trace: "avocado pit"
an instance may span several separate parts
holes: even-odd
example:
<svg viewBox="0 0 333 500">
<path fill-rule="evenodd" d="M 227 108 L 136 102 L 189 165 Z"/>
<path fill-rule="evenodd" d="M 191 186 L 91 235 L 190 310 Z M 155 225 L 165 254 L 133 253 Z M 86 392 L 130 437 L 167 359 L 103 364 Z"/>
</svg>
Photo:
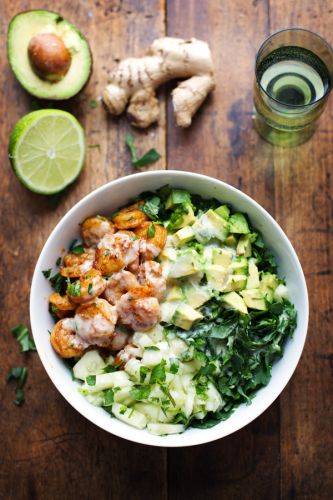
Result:
<svg viewBox="0 0 333 500">
<path fill-rule="evenodd" d="M 33 70 L 40 78 L 52 82 L 58 82 L 65 76 L 68 71 L 71 64 L 72 58 L 62 39 L 56 35 L 47 33 L 42 33 L 33 37 L 30 41 L 28 47 L 28 57 Z"/>
</svg>

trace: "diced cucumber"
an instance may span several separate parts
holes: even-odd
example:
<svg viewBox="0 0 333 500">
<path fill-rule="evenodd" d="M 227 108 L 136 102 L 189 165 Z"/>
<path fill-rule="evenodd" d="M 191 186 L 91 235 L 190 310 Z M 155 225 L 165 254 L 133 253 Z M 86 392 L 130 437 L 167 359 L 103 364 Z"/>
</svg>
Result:
<svg viewBox="0 0 333 500">
<path fill-rule="evenodd" d="M 132 387 L 123 387 L 118 390 L 114 390 L 114 402 L 116 403 L 120 403 L 127 406 L 133 403 L 134 401 L 130 393 L 132 389 Z"/>
<path fill-rule="evenodd" d="M 123 422 L 141 430 L 145 428 L 147 424 L 147 419 L 145 415 L 139 412 L 133 408 L 128 408 L 127 406 L 117 403 L 113 403 L 112 408 L 112 412 L 114 416 Z"/>
<path fill-rule="evenodd" d="M 103 373 L 103 369 L 105 368 L 106 364 L 103 359 L 100 355 L 97 350 L 92 350 L 85 353 L 79 361 L 73 366 L 73 371 L 75 378 L 85 381 L 86 377 L 90 375 L 95 375 Z"/>
<path fill-rule="evenodd" d="M 134 384 L 130 380 L 128 375 L 125 371 L 121 370 L 115 372 L 102 374 L 96 376 L 96 381 L 95 385 L 91 385 L 85 384 L 81 387 L 89 393 L 93 393 L 110 388 L 131 386 Z"/>
<path fill-rule="evenodd" d="M 134 379 L 135 383 L 140 381 L 140 373 L 141 361 L 135 358 L 130 358 L 125 365 L 124 369 L 126 373 L 128 373 L 132 379 Z"/>
<path fill-rule="evenodd" d="M 155 343 L 154 342 L 148 334 L 141 332 L 135 332 L 133 336 L 133 341 L 132 339 L 133 344 L 142 348 L 153 345 Z"/>
<path fill-rule="evenodd" d="M 152 350 L 146 349 L 143 354 L 142 363 L 142 365 L 151 368 L 160 363 L 165 355 L 162 351 L 158 350 Z"/>
<path fill-rule="evenodd" d="M 102 391 L 92 394 L 86 393 L 86 391 L 83 392 L 80 387 L 79 392 L 83 393 L 83 394 L 88 402 L 93 405 L 99 407 L 100 407 L 103 405 L 104 399 L 104 395 Z"/>
<path fill-rule="evenodd" d="M 181 433 L 185 431 L 185 426 L 181 424 L 174 424 L 156 423 L 150 422 L 147 426 L 148 431 L 152 434 L 157 435 L 165 435 L 176 434 Z"/>
<path fill-rule="evenodd" d="M 159 420 L 160 408 L 159 406 L 154 404 L 148 403 L 139 402 L 134 405 L 135 410 L 145 415 L 148 421 L 153 421 L 155 422 Z"/>
</svg>

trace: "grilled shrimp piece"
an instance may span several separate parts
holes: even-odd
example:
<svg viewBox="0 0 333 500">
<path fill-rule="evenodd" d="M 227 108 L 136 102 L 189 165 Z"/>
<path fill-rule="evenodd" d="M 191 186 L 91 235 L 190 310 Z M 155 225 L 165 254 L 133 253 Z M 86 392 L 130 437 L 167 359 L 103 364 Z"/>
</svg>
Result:
<svg viewBox="0 0 333 500">
<path fill-rule="evenodd" d="M 63 257 L 65 266 L 60 268 L 60 274 L 65 277 L 74 278 L 78 278 L 91 269 L 92 269 L 95 256 L 95 250 L 86 248 L 82 254 L 69 253 Z"/>
<path fill-rule="evenodd" d="M 115 329 L 115 325 L 117 321 L 117 314 L 115 306 L 110 305 L 106 300 L 98 298 L 93 302 L 81 305 L 77 310 L 74 318 L 77 335 L 85 342 L 91 345 L 96 345 L 101 347 L 110 348 L 114 334 Z"/>
<path fill-rule="evenodd" d="M 114 229 L 113 225 L 107 218 L 96 215 L 98 216 L 89 217 L 84 220 L 81 226 L 81 235 L 85 245 L 88 247 L 92 247 L 97 246 L 98 242 L 107 234 L 114 234 Z"/>
<path fill-rule="evenodd" d="M 116 228 L 121 229 L 125 229 L 136 228 L 140 226 L 144 222 L 148 220 L 148 218 L 145 213 L 140 210 L 139 211 L 139 207 L 145 203 L 143 201 L 131 205 L 120 210 L 112 219 L 112 221 Z"/>
<path fill-rule="evenodd" d="M 162 268 L 161 264 L 155 261 L 150 260 L 145 262 L 141 264 L 139 270 L 138 277 L 140 284 L 144 285 L 148 285 L 152 290 L 152 294 L 160 300 L 163 298 L 166 288 L 166 279 L 162 275 Z"/>
<path fill-rule="evenodd" d="M 89 345 L 81 338 L 76 334 L 74 318 L 66 318 L 58 321 L 54 327 L 50 337 L 51 344 L 55 351 L 63 358 L 67 358 L 78 357 L 82 356 L 85 351 Z"/>
<path fill-rule="evenodd" d="M 139 241 L 133 239 L 127 234 L 120 232 L 112 235 L 108 234 L 104 236 L 97 246 L 94 267 L 100 270 L 103 275 L 107 275 L 121 270 L 137 260 L 139 253 Z"/>
<path fill-rule="evenodd" d="M 116 304 L 123 294 L 127 292 L 131 289 L 140 286 L 136 276 L 130 272 L 123 269 L 122 271 L 115 273 L 108 279 L 106 288 L 104 294 L 105 299 L 112 304 Z"/>
<path fill-rule="evenodd" d="M 73 303 L 77 304 L 81 304 L 93 301 L 97 297 L 103 293 L 106 287 L 107 283 L 105 279 L 102 276 L 100 271 L 96 269 L 91 269 L 81 276 L 78 280 L 71 284 L 67 288 L 67 293 L 68 297 Z"/>
<path fill-rule="evenodd" d="M 123 324 L 131 328 L 135 331 L 145 331 L 150 329 L 158 323 L 160 319 L 160 308 L 159 303 L 156 297 L 152 297 L 152 289 L 148 286 L 140 286 L 133 289 L 121 297 L 116 306 L 119 317 L 119 321 Z"/>
<path fill-rule="evenodd" d="M 125 347 L 129 342 L 131 338 L 131 337 L 130 333 L 122 331 L 118 329 L 116 329 L 110 343 L 110 349 L 113 351 L 118 352 L 123 349 L 125 348 Z"/>
<path fill-rule="evenodd" d="M 138 238 L 140 238 L 140 253 L 146 260 L 151 260 L 158 256 L 161 251 L 164 247 L 166 242 L 167 234 L 166 229 L 162 226 L 158 224 L 154 224 L 154 235 L 148 239 L 148 231 L 152 224 L 151 222 L 145 222 L 135 230 L 135 233 Z"/>
<path fill-rule="evenodd" d="M 52 312 L 60 319 L 70 315 L 72 311 L 74 311 L 76 307 L 76 305 L 72 303 L 69 299 L 67 295 L 62 296 L 58 293 L 52 293 L 49 297 L 49 304 L 50 302 L 52 308 Z"/>
</svg>

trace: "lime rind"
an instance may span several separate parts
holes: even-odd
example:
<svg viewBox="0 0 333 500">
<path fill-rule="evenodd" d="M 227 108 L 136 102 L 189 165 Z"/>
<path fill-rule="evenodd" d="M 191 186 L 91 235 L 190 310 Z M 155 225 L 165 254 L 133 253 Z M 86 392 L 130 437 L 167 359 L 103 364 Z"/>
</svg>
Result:
<svg viewBox="0 0 333 500">
<path fill-rule="evenodd" d="M 47 195 L 55 194 L 63 190 L 79 176 L 84 164 L 86 150 L 84 132 L 81 126 L 74 116 L 67 112 L 59 110 L 46 109 L 32 112 L 20 119 L 17 123 L 10 137 L 8 150 L 11 163 L 14 171 L 19 180 L 30 190 L 36 193 Z M 55 157 L 49 156 L 50 145 L 55 150 Z M 58 124 L 59 137 L 57 137 L 57 120 L 64 123 Z M 51 122 L 54 128 L 45 126 Z"/>
</svg>

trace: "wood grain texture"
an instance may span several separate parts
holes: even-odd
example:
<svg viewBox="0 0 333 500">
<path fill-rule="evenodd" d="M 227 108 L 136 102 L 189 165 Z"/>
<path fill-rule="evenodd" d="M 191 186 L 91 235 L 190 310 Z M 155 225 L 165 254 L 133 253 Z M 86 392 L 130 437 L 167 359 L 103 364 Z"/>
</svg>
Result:
<svg viewBox="0 0 333 500">
<path fill-rule="evenodd" d="M 275 148 L 261 140 L 252 127 L 252 86 L 255 51 L 270 32 L 289 26 L 300 26 L 317 31 L 332 42 L 333 4 L 331 0 L 233 0 L 200 2 L 191 0 L 128 0 L 107 0 L 53 1 L 52 8 L 77 24 L 90 41 L 94 57 L 94 70 L 88 85 L 79 96 L 59 106 L 74 113 L 86 129 L 88 145 L 100 144 L 100 148 L 89 148 L 85 170 L 78 181 L 62 195 L 58 206 L 54 210 L 50 201 L 25 190 L 13 175 L 6 154 L 8 136 L 17 119 L 32 108 L 33 102 L 13 77 L 5 57 L 5 36 L 8 20 L 23 9 L 50 8 L 50 3 L 33 0 L 6 0 L 0 3 L 1 25 L 0 91 L 1 189 L 0 247 L 1 251 L 0 286 L 1 320 L 0 335 L 0 499 L 65 499 L 73 497 L 88 499 L 242 499 L 258 500 L 331 499 L 333 494 L 333 441 L 332 382 L 333 378 L 332 301 L 332 223 L 333 103 L 331 98 L 316 135 L 306 144 L 292 150 Z M 299 367 L 281 397 L 257 420 L 237 433 L 217 442 L 194 448 L 165 450 L 136 445 L 107 434 L 91 425 L 66 403 L 50 382 L 36 354 L 22 355 L 8 329 L 20 321 L 28 324 L 29 287 L 35 263 L 49 232 L 72 205 L 91 190 L 114 178 L 134 172 L 124 142 L 125 133 L 131 130 L 142 152 L 153 146 L 162 154 L 162 159 L 151 168 L 173 168 L 204 173 L 226 181 L 252 196 L 276 218 L 292 241 L 303 265 L 310 293 L 311 317 L 308 340 Z M 202 38 L 210 43 L 216 67 L 216 89 L 199 111 L 190 129 L 181 130 L 175 126 L 169 94 L 173 83 L 160 90 L 161 124 L 142 132 L 131 129 L 126 118 L 109 118 L 100 103 L 96 109 L 90 109 L 89 100 L 98 98 L 107 80 L 108 71 L 124 56 L 140 54 L 151 41 L 165 35 Z M 25 406 L 17 409 L 13 404 L 13 387 L 6 384 L 5 375 L 10 367 L 21 365 L 29 367 Z"/>
</svg>

